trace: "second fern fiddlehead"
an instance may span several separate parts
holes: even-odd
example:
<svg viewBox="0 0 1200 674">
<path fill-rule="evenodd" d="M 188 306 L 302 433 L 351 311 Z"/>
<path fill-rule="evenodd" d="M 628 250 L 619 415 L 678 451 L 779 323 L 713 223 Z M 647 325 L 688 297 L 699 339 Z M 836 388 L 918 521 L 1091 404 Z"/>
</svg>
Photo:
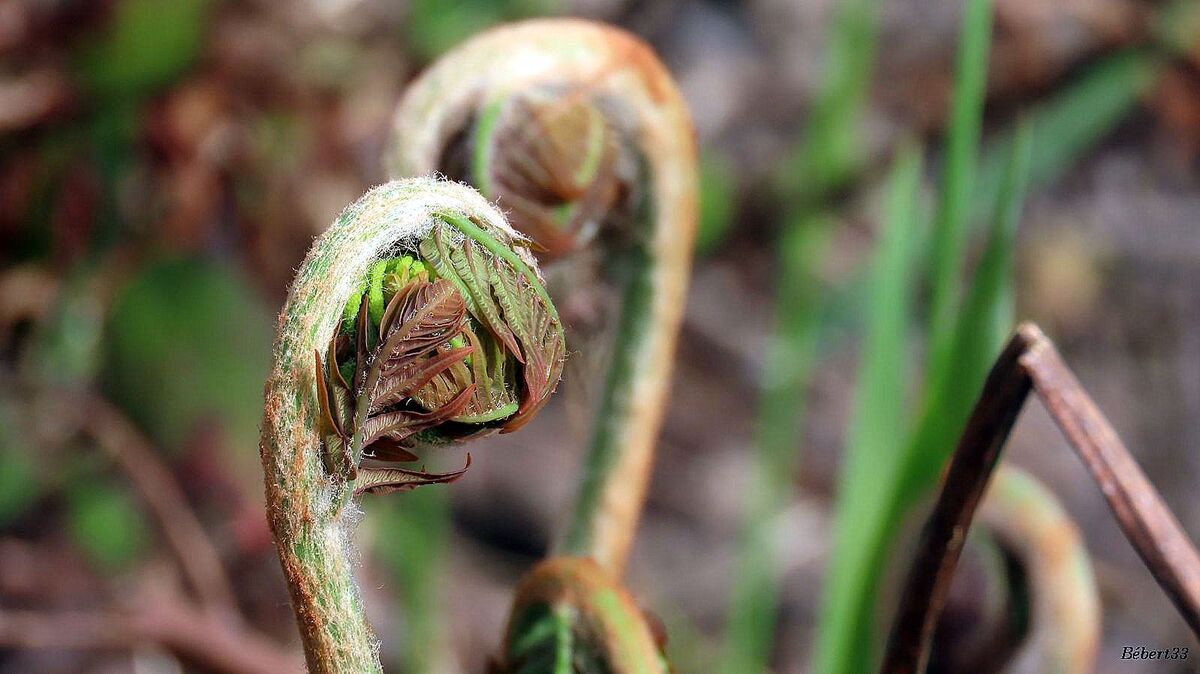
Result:
<svg viewBox="0 0 1200 674">
<path fill-rule="evenodd" d="M 683 100 L 666 70 L 646 45 L 624 31 L 584 21 L 558 19 L 530 21 L 495 29 L 474 38 L 436 63 L 410 87 L 395 117 L 393 141 L 386 162 L 393 175 L 423 175 L 437 172 L 472 183 L 511 214 L 514 226 L 531 235 L 548 256 L 565 255 L 603 240 L 608 269 L 619 272 L 622 296 L 613 354 L 591 435 L 585 477 L 561 553 L 591 557 L 615 577 L 621 573 L 642 504 L 666 399 L 676 340 L 684 306 L 697 205 L 694 133 Z"/>
</svg>

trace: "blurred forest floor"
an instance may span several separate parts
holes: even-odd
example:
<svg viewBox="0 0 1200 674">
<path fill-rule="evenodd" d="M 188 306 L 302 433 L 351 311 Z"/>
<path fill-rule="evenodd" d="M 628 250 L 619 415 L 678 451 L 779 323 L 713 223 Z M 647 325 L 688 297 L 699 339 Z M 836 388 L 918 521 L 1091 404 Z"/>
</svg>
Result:
<svg viewBox="0 0 1200 674">
<path fill-rule="evenodd" d="M 633 591 L 666 622 L 682 653 L 679 672 L 702 672 L 721 632 L 774 276 L 774 235 L 789 213 L 774 186 L 805 181 L 787 168 L 816 85 L 834 0 L 765 0 L 734 2 L 605 0 L 413 1 L 9 0 L 0 5 L 0 672 L 178 671 L 177 655 L 198 671 L 298 659 L 295 627 L 262 509 L 257 427 L 274 319 L 289 281 L 313 237 L 365 189 L 386 179 L 379 162 L 392 111 L 407 81 L 452 44 L 492 23 L 546 12 L 579 14 L 624 25 L 657 47 L 691 102 L 704 157 L 704 221 L 669 416 L 629 576 Z M 1200 533 L 1200 170 L 1200 38 L 1200 12 L 1168 13 L 1162 4 L 1132 0 L 997 0 L 986 128 L 1005 127 L 1017 111 L 1053 96 L 1112 53 L 1180 35 L 1186 37 L 1129 114 L 1057 179 L 1033 186 L 1019 233 L 1016 316 L 1042 323 L 1196 539 Z M 870 160 L 853 185 L 835 195 L 840 224 L 823 273 L 833 295 L 810 400 L 795 500 L 780 522 L 786 585 L 776 659 L 782 673 L 805 668 L 829 538 L 829 505 L 855 373 L 860 280 L 874 237 L 879 180 L 898 137 L 913 132 L 936 145 L 948 105 L 959 3 L 900 0 L 885 4 L 876 78 L 859 146 Z M 574 491 L 578 464 L 581 413 L 560 399 L 523 432 L 489 441 L 450 496 L 453 524 L 433 603 L 444 615 L 442 671 L 477 671 L 496 644 L 515 580 L 545 550 Z M 1028 407 L 1007 456 L 1047 482 L 1079 523 L 1094 557 L 1106 613 L 1099 672 L 1167 671 L 1116 659 L 1121 646 L 1187 646 L 1190 637 L 1114 524 L 1099 494 L 1037 404 Z M 362 524 L 362 587 L 388 663 L 405 662 L 407 618 L 399 605 L 405 555 L 422 539 L 370 514 Z M 240 650 L 247 662 L 221 665 L 222 649 Z M 146 640 L 173 643 L 171 655 Z"/>
</svg>

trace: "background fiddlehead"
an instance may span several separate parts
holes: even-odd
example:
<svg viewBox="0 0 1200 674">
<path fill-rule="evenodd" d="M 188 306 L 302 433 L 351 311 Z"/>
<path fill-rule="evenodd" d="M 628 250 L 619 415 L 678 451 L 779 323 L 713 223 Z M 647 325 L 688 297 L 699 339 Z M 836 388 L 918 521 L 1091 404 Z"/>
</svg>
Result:
<svg viewBox="0 0 1200 674">
<path fill-rule="evenodd" d="M 1094 671 L 1101 630 L 1100 594 L 1091 559 L 1079 529 L 1054 494 L 1035 476 L 1007 462 L 1001 462 L 981 498 L 977 520 L 965 538 L 959 565 L 933 632 L 926 672 L 1055 672 L 1083 674 Z"/>
<path fill-rule="evenodd" d="M 665 637 L 656 623 L 649 620 L 624 589 L 590 558 L 555 557 L 541 563 L 527 574 L 518 587 L 500 655 L 493 664 L 492 671 L 501 674 L 521 672 L 556 672 L 652 674 L 669 672 L 663 651 Z"/>
<path fill-rule="evenodd" d="M 411 464 L 431 447 L 521 425 L 539 408 L 556 384 L 563 352 L 562 331 L 524 241 L 483 198 L 466 186 L 423 179 L 392 182 L 372 190 L 349 207 L 316 242 L 299 271 L 280 317 L 274 363 L 266 385 L 262 449 L 270 521 L 300 626 L 310 670 L 322 672 L 362 672 L 379 670 L 372 634 L 365 621 L 350 567 L 346 501 L 353 492 L 390 490 L 455 479 L 460 472 L 430 473 Z"/>
<path fill-rule="evenodd" d="M 609 263 L 604 266 L 620 277 L 622 300 L 613 354 L 591 435 L 586 473 L 562 552 L 590 556 L 615 574 L 622 568 L 641 507 L 664 406 L 689 270 L 696 209 L 695 147 L 687 109 L 665 69 L 645 44 L 621 30 L 579 20 L 535 20 L 495 29 L 472 39 L 439 61 L 413 84 L 397 112 L 387 164 L 394 175 L 422 175 L 437 171 L 471 183 L 512 213 L 513 225 L 531 235 L 549 253 L 562 254 L 584 247 L 603 231 Z"/>
<path fill-rule="evenodd" d="M 1001 465 L 981 505 L 981 521 L 1020 564 L 1028 594 L 1028 637 L 1013 656 L 1005 671 L 1050 671 L 1082 674 L 1093 670 L 1100 633 L 1100 599 L 1091 563 L 1078 528 L 1051 492 L 1034 477 L 1016 467 Z"/>
</svg>

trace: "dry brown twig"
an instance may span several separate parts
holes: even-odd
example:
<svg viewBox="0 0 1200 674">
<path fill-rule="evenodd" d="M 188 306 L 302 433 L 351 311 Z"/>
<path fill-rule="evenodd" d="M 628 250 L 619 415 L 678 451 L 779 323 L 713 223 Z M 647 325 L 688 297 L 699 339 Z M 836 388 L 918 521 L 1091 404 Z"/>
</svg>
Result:
<svg viewBox="0 0 1200 674">
<path fill-rule="evenodd" d="M 1098 484 L 1125 535 L 1192 630 L 1200 637 L 1200 555 L 1168 508 L 1097 407 L 1062 360 L 1050 340 L 1032 323 L 1021 325 L 992 368 L 946 472 L 942 489 L 922 532 L 916 556 L 908 574 L 880 670 L 889 674 L 905 674 L 924 671 L 933 631 L 944 604 L 967 533 L 1004 444 L 1030 390 L 1036 391 L 1059 428 Z"/>
<path fill-rule="evenodd" d="M 183 659 L 215 672 L 251 674 L 302 670 L 300 654 L 283 648 L 264 635 L 243 626 L 233 587 L 223 568 L 217 549 L 151 442 L 112 404 L 92 393 L 78 393 L 68 408 L 80 411 L 74 423 L 106 452 L 126 475 L 161 531 L 174 561 L 196 600 L 184 595 L 175 587 L 145 586 L 134 600 L 110 607 L 88 610 L 0 610 L 0 646 L 22 649 L 76 649 L 97 650 L 124 649 L 152 643 Z"/>
<path fill-rule="evenodd" d="M 98 395 L 81 395 L 77 409 L 83 410 L 80 420 L 81 427 L 113 460 L 128 477 L 155 520 L 182 573 L 200 601 L 207 607 L 220 610 L 232 616 L 237 614 L 236 595 L 223 567 L 217 550 L 172 475 L 148 440 L 119 410 Z"/>
<path fill-rule="evenodd" d="M 156 644 L 183 660 L 201 665 L 207 670 L 232 674 L 275 674 L 286 671 L 301 671 L 303 667 L 300 654 L 282 649 L 264 636 L 231 624 L 227 617 L 195 607 L 185 597 L 169 595 L 139 598 L 132 607 L 85 611 L 20 611 L 0 610 L 0 645 L 23 649 L 84 649 L 91 650 L 126 649 L 143 644 Z"/>
</svg>

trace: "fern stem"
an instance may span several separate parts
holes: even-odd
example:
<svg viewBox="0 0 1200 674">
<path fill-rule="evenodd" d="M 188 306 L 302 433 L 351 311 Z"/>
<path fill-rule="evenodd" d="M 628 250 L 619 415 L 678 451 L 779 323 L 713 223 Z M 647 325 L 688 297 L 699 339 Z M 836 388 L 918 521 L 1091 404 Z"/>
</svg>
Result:
<svg viewBox="0 0 1200 674">
<path fill-rule="evenodd" d="M 365 619 L 361 599 L 352 574 L 352 546 L 346 508 L 341 507 L 354 488 L 341 476 L 328 475 L 322 461 L 313 353 L 324 349 L 340 324 L 347 299 L 353 294 L 373 263 L 412 243 L 432 228 L 436 214 L 459 213 L 514 235 L 498 211 L 469 187 L 426 179 L 391 182 L 372 190 L 348 208 L 314 244 L 300 268 L 280 316 L 273 365 L 266 384 L 264 414 L 260 449 L 265 475 L 268 516 L 298 621 L 310 672 L 359 673 L 381 671 L 375 638 Z"/>
</svg>

